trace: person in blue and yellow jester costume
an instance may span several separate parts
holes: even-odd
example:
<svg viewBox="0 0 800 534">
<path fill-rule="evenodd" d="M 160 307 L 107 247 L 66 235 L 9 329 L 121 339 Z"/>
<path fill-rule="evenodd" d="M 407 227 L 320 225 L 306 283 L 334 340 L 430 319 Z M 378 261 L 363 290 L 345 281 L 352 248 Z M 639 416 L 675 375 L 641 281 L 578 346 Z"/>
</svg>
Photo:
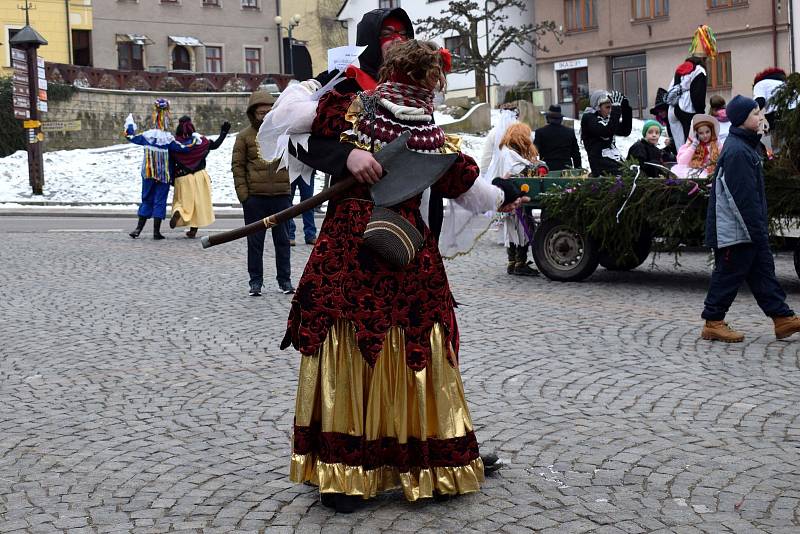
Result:
<svg viewBox="0 0 800 534">
<path fill-rule="evenodd" d="M 152 128 L 136 135 L 136 126 L 130 113 L 125 123 L 125 135 L 129 142 L 144 146 L 144 156 L 141 167 L 142 188 L 137 227 L 129 235 L 133 238 L 137 238 L 145 226 L 147 219 L 152 217 L 154 226 L 153 239 L 158 241 L 165 238 L 160 232 L 161 221 L 166 217 L 166 204 L 172 179 L 170 165 L 169 152 L 188 152 L 197 141 L 193 138 L 186 143 L 177 142 L 170 130 L 170 105 L 168 100 L 159 98 L 153 103 Z"/>
</svg>

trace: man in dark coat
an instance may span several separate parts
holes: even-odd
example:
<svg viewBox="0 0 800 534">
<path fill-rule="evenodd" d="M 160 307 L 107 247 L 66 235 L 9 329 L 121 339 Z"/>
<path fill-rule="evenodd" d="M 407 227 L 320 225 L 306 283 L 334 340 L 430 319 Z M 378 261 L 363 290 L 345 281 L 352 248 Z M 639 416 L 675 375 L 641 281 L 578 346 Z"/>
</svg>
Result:
<svg viewBox="0 0 800 534">
<path fill-rule="evenodd" d="M 257 91 L 252 94 L 248 103 L 247 114 L 250 124 L 238 133 L 232 152 L 231 166 L 237 196 L 243 207 L 245 223 L 249 224 L 279 212 L 291 206 L 289 173 L 286 169 L 279 169 L 279 161 L 264 161 L 255 138 L 266 115 L 270 112 L 275 101 L 275 97 L 263 91 Z M 271 229 L 276 261 L 277 279 L 280 291 L 291 295 L 294 291 L 291 280 L 290 247 L 288 233 L 288 223 L 284 222 Z M 263 252 L 266 229 L 247 237 L 250 296 L 260 296 L 263 283 Z"/>
<path fill-rule="evenodd" d="M 534 143 L 539 153 L 540 158 L 545 161 L 550 171 L 561 170 L 569 168 L 581 168 L 581 156 L 574 129 L 562 125 L 563 119 L 560 105 L 551 105 L 545 117 L 548 124 L 534 131 Z"/>
<path fill-rule="evenodd" d="M 773 256 L 769 247 L 768 218 L 762 162 L 758 149 L 760 137 L 757 132 L 760 118 L 758 105 L 755 100 L 738 95 L 727 105 L 726 111 L 732 125 L 717 164 L 717 173 L 708 203 L 705 243 L 714 250 L 715 265 L 701 317 L 706 320 L 702 333 L 703 339 L 730 342 L 742 342 L 744 335 L 732 329 L 723 321 L 742 283 L 746 281 L 759 306 L 765 314 L 773 319 L 776 338 L 783 339 L 800 331 L 800 320 L 786 304 L 786 295 L 776 278 Z"/>
</svg>

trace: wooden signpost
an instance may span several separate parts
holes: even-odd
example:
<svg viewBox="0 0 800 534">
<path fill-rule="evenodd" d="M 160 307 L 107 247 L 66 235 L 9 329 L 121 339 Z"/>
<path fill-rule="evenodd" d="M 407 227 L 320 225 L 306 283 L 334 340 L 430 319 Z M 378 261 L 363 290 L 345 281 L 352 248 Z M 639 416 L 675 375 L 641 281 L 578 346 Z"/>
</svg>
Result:
<svg viewBox="0 0 800 534">
<path fill-rule="evenodd" d="M 26 0 L 25 4 L 26 18 L 26 26 L 10 40 L 12 65 L 14 70 L 12 79 L 13 91 L 13 104 L 15 117 L 24 120 L 23 125 L 28 131 L 27 144 L 29 175 L 29 181 L 33 195 L 42 195 L 44 185 L 43 162 L 41 141 L 44 137 L 40 130 L 39 112 L 47 112 L 47 102 L 44 60 L 37 57 L 37 49 L 48 42 L 29 25 L 28 11 L 31 7 Z"/>
</svg>

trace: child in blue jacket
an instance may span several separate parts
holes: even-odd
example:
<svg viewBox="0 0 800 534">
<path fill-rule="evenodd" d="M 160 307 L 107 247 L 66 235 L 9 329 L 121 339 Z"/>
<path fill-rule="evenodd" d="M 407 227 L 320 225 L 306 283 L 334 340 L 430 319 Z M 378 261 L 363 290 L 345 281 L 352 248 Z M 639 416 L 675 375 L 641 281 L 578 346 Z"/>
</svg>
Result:
<svg viewBox="0 0 800 534">
<path fill-rule="evenodd" d="M 761 136 L 757 133 L 760 117 L 760 110 L 756 101 L 738 94 L 726 107 L 731 127 L 718 162 L 717 172 L 708 205 L 705 241 L 714 251 L 715 265 L 701 317 L 706 320 L 702 333 L 702 339 L 730 342 L 742 342 L 744 335 L 730 328 L 723 320 L 737 294 L 739 287 L 746 281 L 758 304 L 765 314 L 773 319 L 776 338 L 783 339 L 800 331 L 800 320 L 786 304 L 786 295 L 776 279 L 774 261 L 769 245 L 767 208 L 761 158 L 758 149 Z"/>
</svg>

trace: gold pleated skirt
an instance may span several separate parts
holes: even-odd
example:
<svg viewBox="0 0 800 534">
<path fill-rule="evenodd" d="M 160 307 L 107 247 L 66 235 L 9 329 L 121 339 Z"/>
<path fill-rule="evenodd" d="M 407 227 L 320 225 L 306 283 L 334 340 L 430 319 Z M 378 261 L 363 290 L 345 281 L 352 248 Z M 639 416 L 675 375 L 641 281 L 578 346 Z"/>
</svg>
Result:
<svg viewBox="0 0 800 534">
<path fill-rule="evenodd" d="M 195 173 L 175 178 L 172 207 L 172 213 L 179 212 L 180 216 L 176 226 L 187 226 L 199 228 L 208 226 L 215 221 L 212 202 L 210 177 L 204 169 Z"/>
<path fill-rule="evenodd" d="M 430 334 L 432 357 L 426 369 L 415 372 L 406 365 L 404 336 L 401 328 L 393 327 L 388 333 L 381 353 L 373 369 L 361 356 L 352 324 L 339 320 L 331 328 L 323 344 L 315 355 L 301 357 L 290 478 L 299 483 L 309 481 L 319 487 L 321 493 L 344 493 L 369 498 L 382 491 L 400 487 L 409 501 L 432 496 L 434 491 L 444 494 L 459 494 L 477 491 L 484 479 L 483 464 L 480 458 L 458 368 L 449 363 L 442 325 L 435 325 Z"/>
</svg>

